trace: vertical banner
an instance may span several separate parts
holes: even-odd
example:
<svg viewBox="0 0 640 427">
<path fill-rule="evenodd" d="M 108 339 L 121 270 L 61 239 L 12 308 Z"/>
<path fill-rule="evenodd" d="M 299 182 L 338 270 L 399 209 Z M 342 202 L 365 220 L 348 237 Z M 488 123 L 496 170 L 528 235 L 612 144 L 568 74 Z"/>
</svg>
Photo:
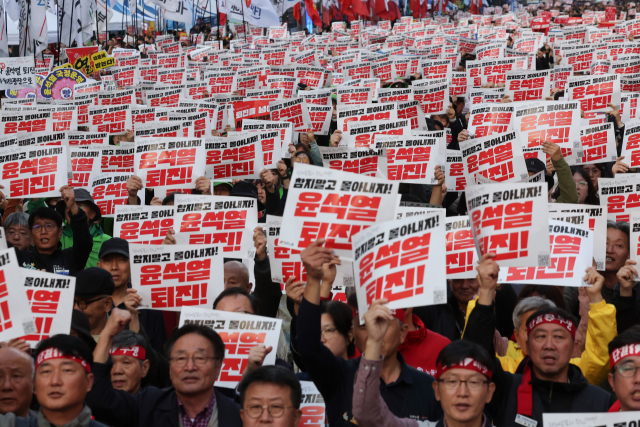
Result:
<svg viewBox="0 0 640 427">
<path fill-rule="evenodd" d="M 168 230 L 174 226 L 174 206 L 119 205 L 115 207 L 114 226 L 114 237 L 118 237 L 128 241 L 131 244 L 161 244 L 166 236 Z"/>
<path fill-rule="evenodd" d="M 502 267 L 518 266 L 527 267 L 550 266 L 547 194 L 547 186 L 535 183 L 502 183 L 470 186 L 465 191 L 468 211 L 472 226 L 472 230 L 478 256 L 491 252 L 496 254 L 495 261 Z"/>
<path fill-rule="evenodd" d="M 223 270 L 223 257 L 220 246 L 164 245 L 130 245 L 131 272 L 133 287 L 143 299 L 140 308 L 170 311 L 181 311 L 184 306 L 192 306 L 211 307 L 215 299 L 224 288 L 223 275 L 219 273 Z"/>
<path fill-rule="evenodd" d="M 384 207 L 396 206 L 399 183 L 391 183 L 387 181 L 308 165 L 300 163 L 295 166 L 289 189 L 288 198 L 283 217 L 288 226 L 281 230 L 280 242 L 283 246 L 298 249 L 303 249 L 316 240 L 322 238 L 326 239 L 325 247 L 333 248 L 336 254 L 350 261 L 352 254 L 352 236 L 362 230 L 375 224 L 393 219 L 393 211 Z"/>
<path fill-rule="evenodd" d="M 29 306 L 29 301 L 23 285 L 20 280 L 22 275 L 18 263 L 15 250 L 11 248 L 6 250 L 0 251 L 0 341 L 8 342 L 11 339 L 33 334 L 37 334 L 38 330 L 32 317 L 32 313 Z"/>
<path fill-rule="evenodd" d="M 554 219 L 549 219 L 549 240 L 551 259 L 551 265 L 547 267 L 517 267 L 513 266 L 500 270 L 498 281 L 502 283 L 516 283 L 546 285 L 578 287 L 587 285 L 583 280 L 586 269 L 592 266 L 593 243 L 593 233 L 586 227 L 577 225 Z"/>
<path fill-rule="evenodd" d="M 21 275 L 21 284 L 27 296 L 35 325 L 37 331 L 19 338 L 27 341 L 33 349 L 39 342 L 57 334 L 68 334 L 71 327 L 71 319 L 73 311 L 76 279 L 72 277 L 23 268 L 18 271 Z"/>
<path fill-rule="evenodd" d="M 255 254 L 255 248 L 253 242 L 253 229 L 257 226 L 258 220 L 257 199 L 241 197 L 233 197 L 175 194 L 175 208 L 174 226 L 176 242 L 181 245 L 220 245 L 220 255 L 229 258 L 253 258 Z"/>
<path fill-rule="evenodd" d="M 219 375 L 215 382 L 217 386 L 226 388 L 235 389 L 242 378 L 243 373 L 247 366 L 251 348 L 260 345 L 277 348 L 282 324 L 282 319 L 270 318 L 242 313 L 213 310 L 202 307 L 184 307 L 181 313 L 179 327 L 189 324 L 195 324 L 209 327 L 218 333 L 225 345 L 225 355 Z M 274 350 L 265 357 L 263 366 L 275 365 L 276 357 Z M 210 307 L 214 300 L 209 303 Z"/>
<path fill-rule="evenodd" d="M 443 212 L 432 212 L 421 216 L 380 223 L 359 232 L 353 236 L 353 249 L 354 271 L 360 323 L 364 323 L 364 314 L 375 299 L 385 298 L 389 300 L 387 307 L 394 309 L 446 303 L 446 278 L 445 255 L 441 249 L 446 244 L 444 216 Z"/>
</svg>

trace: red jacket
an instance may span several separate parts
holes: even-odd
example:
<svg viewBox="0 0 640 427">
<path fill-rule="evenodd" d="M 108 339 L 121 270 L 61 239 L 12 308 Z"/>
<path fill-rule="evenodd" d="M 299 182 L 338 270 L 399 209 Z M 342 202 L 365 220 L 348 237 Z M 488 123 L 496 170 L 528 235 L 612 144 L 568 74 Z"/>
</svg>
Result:
<svg viewBox="0 0 640 427">
<path fill-rule="evenodd" d="M 437 333 L 427 329 L 422 321 L 417 315 L 412 314 L 412 320 L 417 329 L 408 333 L 405 343 L 400 345 L 398 349 L 403 356 L 407 364 L 421 371 L 429 374 L 435 377 L 436 371 L 436 359 L 442 349 L 451 342 L 449 339 Z"/>
</svg>

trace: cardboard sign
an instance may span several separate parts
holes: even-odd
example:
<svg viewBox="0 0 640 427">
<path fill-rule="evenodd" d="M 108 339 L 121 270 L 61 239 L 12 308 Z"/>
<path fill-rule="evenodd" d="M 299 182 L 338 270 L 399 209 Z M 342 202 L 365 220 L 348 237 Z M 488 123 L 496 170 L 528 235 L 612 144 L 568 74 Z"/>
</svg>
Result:
<svg viewBox="0 0 640 427">
<path fill-rule="evenodd" d="M 512 128 L 510 125 L 514 110 L 514 106 L 507 104 L 485 103 L 473 104 L 470 109 L 470 113 L 468 125 L 468 132 L 471 137 L 479 138 L 507 132 Z"/>
<path fill-rule="evenodd" d="M 36 86 L 35 71 L 35 64 L 33 56 L 27 56 L 25 57 L 8 57 L 0 58 L 0 90 L 10 89 L 15 86 L 25 86 L 35 88 Z"/>
<path fill-rule="evenodd" d="M 462 154 L 460 150 L 452 150 L 446 149 L 446 165 L 444 170 L 445 174 L 445 184 L 447 187 L 448 191 L 462 191 L 466 188 L 467 182 L 464 171 L 465 167 L 463 160 Z"/>
<path fill-rule="evenodd" d="M 312 127 L 312 125 L 306 102 L 302 99 L 290 100 L 274 101 L 269 103 L 269 111 L 271 116 L 271 120 L 276 121 L 287 121 L 293 123 L 295 130 L 303 130 Z"/>
<path fill-rule="evenodd" d="M 537 183 L 501 183 L 470 186 L 465 191 L 468 211 L 472 226 L 472 230 L 478 256 L 491 252 L 496 254 L 495 261 L 502 267 L 518 266 L 525 267 L 551 266 L 548 239 L 549 234 L 548 225 L 547 186 Z"/>
<path fill-rule="evenodd" d="M 593 76 L 581 76 L 569 77 L 565 91 L 565 95 L 570 100 L 575 100 L 580 102 L 580 107 L 585 113 L 585 119 L 588 119 L 587 112 L 603 112 L 608 108 L 608 104 L 612 103 L 617 106 L 620 105 L 621 100 L 620 75 L 614 74 L 615 75 Z"/>
<path fill-rule="evenodd" d="M 374 146 L 376 135 L 410 135 L 411 131 L 410 124 L 408 119 L 402 120 L 390 120 L 368 121 L 347 122 L 347 131 L 343 133 L 340 145 L 354 148 L 361 147 L 370 148 Z"/>
<path fill-rule="evenodd" d="M 225 344 L 225 354 L 219 376 L 215 382 L 219 387 L 234 389 L 242 378 L 242 375 L 248 364 L 249 353 L 251 348 L 258 345 L 277 348 L 282 324 L 282 320 L 235 312 L 227 312 L 208 309 L 205 304 L 199 304 L 203 307 L 184 306 L 181 313 L 179 327 L 189 324 L 195 324 L 209 327 L 217 332 Z M 274 365 L 276 357 L 275 350 L 266 356 L 263 366 Z M 208 306 L 212 305 L 215 293 L 212 300 L 208 302 Z"/>
<path fill-rule="evenodd" d="M 459 144 L 465 167 L 464 171 L 467 183 L 476 183 L 476 175 L 481 175 L 493 181 L 500 182 L 510 181 L 516 182 L 529 176 L 528 174 L 521 146 L 516 137 L 516 132 L 509 132 L 485 137 L 460 141 Z"/>
<path fill-rule="evenodd" d="M 551 89 L 557 89 L 564 90 L 567 81 L 569 77 L 573 75 L 573 66 L 556 66 L 551 72 L 550 77 Z"/>
<path fill-rule="evenodd" d="M 543 423 L 545 427 L 558 427 L 562 425 L 571 426 L 576 425 L 614 427 L 618 425 L 629 425 L 636 421 L 633 419 L 636 414 L 634 410 L 627 412 L 593 413 L 543 413 Z M 623 349 L 618 349 L 614 351 L 617 357 Z"/>
<path fill-rule="evenodd" d="M 134 135 L 136 139 L 140 139 L 150 137 L 175 138 L 180 137 L 184 134 L 184 128 L 183 124 L 179 122 L 157 121 L 153 121 L 145 124 L 140 124 L 135 128 Z"/>
<path fill-rule="evenodd" d="M 563 148 L 580 148 L 579 127 L 581 121 L 579 103 L 575 102 L 543 101 L 522 104 L 515 107 L 513 127 L 523 147 L 531 148 L 541 146 L 543 142 L 548 141 L 556 144 Z"/>
<path fill-rule="evenodd" d="M 121 143 L 120 147 L 109 146 L 103 147 L 102 156 L 102 172 L 105 173 L 109 172 L 128 173 L 134 173 L 134 161 L 135 143 Z"/>
<path fill-rule="evenodd" d="M 613 123 L 609 122 L 601 125 L 594 125 L 584 126 L 580 128 L 580 147 L 574 147 L 578 160 L 575 164 L 593 164 L 611 161 L 615 162 L 617 158 L 616 144 L 615 135 L 613 127 Z M 626 157 L 625 162 L 629 159 L 632 157 Z"/>
<path fill-rule="evenodd" d="M 282 122 L 259 120 L 252 120 L 248 119 L 243 121 L 242 130 L 245 131 L 255 130 L 276 131 L 280 132 L 280 138 L 281 142 L 280 149 L 281 153 L 279 156 L 277 146 L 274 141 L 274 149 L 275 153 L 272 160 L 276 163 L 279 157 L 286 158 L 290 158 L 288 151 L 288 146 L 293 140 L 293 124 L 289 122 Z M 265 148 L 263 144 L 263 154 L 269 154 L 269 148 Z M 266 156 L 265 158 L 265 165 L 269 164 Z"/>
<path fill-rule="evenodd" d="M 633 121 L 625 124 L 624 140 L 621 155 L 625 157 L 623 161 L 629 165 L 629 167 L 636 167 L 640 166 L 640 121 Z"/>
<path fill-rule="evenodd" d="M 60 197 L 59 189 L 67 183 L 67 147 L 59 146 L 46 147 L 42 146 L 30 147 L 9 146 L 0 150 L 0 169 L 2 173 L 0 184 L 4 186 L 4 192 L 7 198 L 40 197 Z"/>
<path fill-rule="evenodd" d="M 0 128 L 3 135 L 19 133 L 46 132 L 53 132 L 53 112 L 28 112 L 2 111 L 1 117 Z"/>
<path fill-rule="evenodd" d="M 83 146 L 74 146 L 68 148 L 70 164 L 68 166 L 69 174 L 68 185 L 72 187 L 82 188 L 86 188 L 90 186 L 90 178 L 92 174 L 97 174 L 101 172 L 101 163 L 102 147 L 98 146 L 89 147 Z"/>
<path fill-rule="evenodd" d="M 373 89 L 368 87 L 348 87 L 342 86 L 337 88 L 337 98 L 338 104 L 342 105 L 347 104 L 366 104 L 370 103 L 373 99 Z"/>
<path fill-rule="evenodd" d="M 29 301 L 23 285 L 19 279 L 22 275 L 18 263 L 15 250 L 11 248 L 6 250 L 0 251 L 0 340 L 7 342 L 11 339 L 38 333 L 29 305 Z"/>
<path fill-rule="evenodd" d="M 584 48 L 571 50 L 569 51 L 563 51 L 563 55 L 560 64 L 562 66 L 573 66 L 574 72 L 585 71 L 591 70 L 590 69 L 592 62 L 596 60 L 596 51 L 595 47 L 586 47 Z"/>
<path fill-rule="evenodd" d="M 373 150 L 369 148 L 362 147 L 358 148 L 344 147 L 319 147 L 323 160 L 323 166 L 330 169 L 375 177 L 377 172 L 379 157 L 383 154 L 383 150 Z"/>
<path fill-rule="evenodd" d="M 223 277 L 219 272 L 223 270 L 223 257 L 219 246 L 204 245 L 197 247 L 190 245 L 130 245 L 131 272 L 133 288 L 137 290 L 142 299 L 141 308 L 171 311 L 181 311 L 183 307 L 195 306 L 210 307 L 218 294 L 224 289 Z"/>
<path fill-rule="evenodd" d="M 583 279 L 586 269 L 592 266 L 593 234 L 588 227 L 573 224 L 549 218 L 549 240 L 551 259 L 551 267 L 512 267 L 501 269 L 498 280 L 502 283 L 519 283 L 561 286 L 569 286 L 574 287 L 587 286 Z"/>
<path fill-rule="evenodd" d="M 134 89 L 127 89 L 125 90 L 103 91 L 98 93 L 96 104 L 101 106 L 118 105 L 123 105 L 127 104 L 136 105 L 136 95 Z"/>
<path fill-rule="evenodd" d="M 253 230 L 257 224 L 257 199 L 237 197 L 181 195 L 176 193 L 175 200 L 175 239 L 178 244 L 189 245 L 218 245 L 221 250 L 220 255 L 229 258 L 253 258 L 255 254 L 255 248 L 253 244 Z"/>
<path fill-rule="evenodd" d="M 424 114 L 445 114 L 449 103 L 449 89 L 448 80 L 444 79 L 439 79 L 435 80 L 429 80 L 426 85 L 412 88 L 413 99 L 419 101 Z"/>
<path fill-rule="evenodd" d="M 313 382 L 311 381 L 301 381 L 302 397 L 301 409 L 302 415 L 298 427 L 302 427 L 312 425 L 324 425 L 326 416 L 326 407 L 324 399 Z"/>
<path fill-rule="evenodd" d="M 535 70 L 531 71 L 517 71 L 507 72 L 505 85 L 506 89 L 506 93 L 512 101 L 530 101 L 543 100 L 550 92 L 550 70 L 538 71 Z"/>
<path fill-rule="evenodd" d="M 125 134 L 127 129 L 131 129 L 132 127 L 131 105 L 118 105 L 105 107 L 107 106 L 88 107 L 89 132 L 105 132 L 114 135 L 118 135 Z"/>
<path fill-rule="evenodd" d="M 181 88 L 172 89 L 160 90 L 152 92 L 147 92 L 146 95 L 147 105 L 150 107 L 178 107 L 181 96 L 183 89 Z"/>
<path fill-rule="evenodd" d="M 28 299 L 36 331 L 19 338 L 27 341 L 33 349 L 39 342 L 57 334 L 68 334 L 71 326 L 71 319 L 73 311 L 75 286 L 76 282 L 75 277 L 67 276 L 39 271 L 34 269 L 21 268 L 17 271 L 21 274 L 20 284 Z"/>
<path fill-rule="evenodd" d="M 332 106 L 312 105 L 308 105 L 309 114 L 312 124 L 312 131 L 317 135 L 328 135 L 329 130 L 331 123 L 333 108 Z"/>
<path fill-rule="evenodd" d="M 135 175 L 141 178 L 144 188 L 158 188 L 189 189 L 194 188 L 196 179 L 204 175 L 205 165 L 205 152 L 203 139 L 199 138 L 145 138 L 136 141 L 134 161 Z"/>
<path fill-rule="evenodd" d="M 418 184 L 436 184 L 437 181 L 434 176 L 435 167 L 438 161 L 437 155 L 440 149 L 440 143 L 439 138 L 422 137 L 410 135 L 395 136 L 377 135 L 375 139 L 375 147 L 386 149 L 378 163 L 378 177 L 392 181 L 400 181 Z"/>
<path fill-rule="evenodd" d="M 361 230 L 370 226 L 393 218 L 393 213 L 383 206 L 395 206 L 398 192 L 398 183 L 389 183 L 388 181 L 302 164 L 296 164 L 292 177 L 283 219 L 289 226 L 281 231 L 281 245 L 296 249 L 303 249 L 318 238 L 326 238 L 325 247 L 333 248 L 336 254 L 351 261 L 352 236 Z"/>
<path fill-rule="evenodd" d="M 127 203 L 129 194 L 126 188 L 126 181 L 133 175 L 114 172 L 104 173 L 103 172 L 91 175 L 88 188 L 96 204 L 99 208 L 103 217 L 113 217 L 115 213 L 115 207 L 119 205 L 124 205 Z M 140 196 L 143 204 L 144 202 L 144 191 Z"/>
<path fill-rule="evenodd" d="M 605 208 L 600 206 L 579 205 L 559 203 L 549 203 L 549 209 L 550 215 L 555 213 L 569 215 L 585 215 L 587 225 L 593 236 L 593 258 L 596 263 L 597 270 L 601 271 L 605 271 L 606 255 L 606 236 L 607 220 Z"/>
<path fill-rule="evenodd" d="M 260 179 L 260 173 L 264 167 L 264 158 L 262 154 L 262 146 L 259 132 L 230 132 L 227 137 L 215 137 L 205 138 L 205 150 L 206 162 L 204 175 L 215 180 L 234 179 Z M 274 135 L 270 135 L 274 144 L 276 135 L 274 131 Z"/>
<path fill-rule="evenodd" d="M 475 278 L 477 274 L 476 267 L 478 263 L 477 254 L 471 228 L 471 224 L 468 216 L 459 216 L 445 218 L 446 244 L 446 279 L 467 279 Z"/>
<path fill-rule="evenodd" d="M 397 109 L 397 104 L 392 103 L 390 104 L 378 104 L 356 105 L 337 105 L 337 127 L 344 132 L 348 131 L 346 123 L 354 121 L 367 121 L 390 120 L 398 120 Z"/>
<path fill-rule="evenodd" d="M 153 244 L 158 245 L 162 243 L 166 235 L 168 230 L 174 226 L 174 206 L 157 206 L 135 205 L 119 205 L 115 207 L 114 226 L 114 237 L 118 237 L 128 241 L 131 244 Z"/>
<path fill-rule="evenodd" d="M 390 104 L 393 105 L 397 105 L 397 118 L 403 120 L 401 119 L 406 119 L 410 120 L 412 130 L 428 130 L 428 126 L 426 124 L 424 113 L 419 101 L 413 100 L 414 101 L 399 102 L 396 104 Z"/>
<path fill-rule="evenodd" d="M 389 299 L 388 307 L 393 309 L 438 304 L 446 302 L 446 270 L 443 252 L 439 249 L 446 245 L 445 226 L 445 215 L 441 212 L 432 212 L 419 217 L 413 217 L 376 224 L 359 232 L 353 236 L 353 249 L 354 271 L 360 323 L 364 322 L 364 315 L 374 300 L 384 298 Z"/>
<path fill-rule="evenodd" d="M 307 277 L 306 270 L 300 258 L 300 250 L 292 249 L 279 245 L 279 237 L 282 224 L 282 217 L 272 215 L 267 218 L 265 231 L 267 235 L 267 249 L 270 255 L 269 260 L 272 277 L 272 281 L 284 284 L 289 277 L 294 277 L 296 281 L 306 281 Z M 353 274 L 352 263 L 343 260 L 342 265 L 336 265 L 336 276 L 334 280 L 334 284 L 341 287 L 353 286 Z"/>
</svg>

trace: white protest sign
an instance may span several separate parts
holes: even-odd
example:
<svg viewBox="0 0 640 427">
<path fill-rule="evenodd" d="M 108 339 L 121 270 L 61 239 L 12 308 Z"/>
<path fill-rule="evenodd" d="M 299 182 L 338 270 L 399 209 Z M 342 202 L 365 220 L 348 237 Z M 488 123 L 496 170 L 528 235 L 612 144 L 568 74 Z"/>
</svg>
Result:
<svg viewBox="0 0 640 427">
<path fill-rule="evenodd" d="M 184 307 L 181 312 L 179 327 L 189 324 L 194 324 L 209 327 L 218 333 L 225 345 L 225 354 L 219 376 L 215 381 L 216 386 L 234 389 L 242 378 L 243 373 L 248 364 L 250 349 L 255 346 L 260 345 L 277 348 L 281 330 L 282 320 L 237 312 L 228 312 L 196 307 Z M 272 351 L 265 358 L 263 366 L 275 365 L 276 352 Z M 214 300 L 209 303 L 210 307 Z"/>
<path fill-rule="evenodd" d="M 361 230 L 374 224 L 393 219 L 393 211 L 384 207 L 395 206 L 398 192 L 399 183 L 393 183 L 383 180 L 299 163 L 295 165 L 288 194 L 288 198 L 283 217 L 288 226 L 281 231 L 280 243 L 284 246 L 297 249 L 303 249 L 316 240 L 322 238 L 326 239 L 325 247 L 333 248 L 336 254 L 351 261 L 352 236 Z"/>
<path fill-rule="evenodd" d="M 580 137 L 581 147 L 578 148 L 574 147 L 577 156 L 577 160 L 574 164 L 578 165 L 587 164 L 593 164 L 611 161 L 615 162 L 617 158 L 615 131 L 614 133 L 613 123 L 609 122 L 604 124 L 582 126 L 580 129 Z"/>
<path fill-rule="evenodd" d="M 264 167 L 264 158 L 262 154 L 261 134 L 257 132 L 229 132 L 227 137 L 209 137 L 205 138 L 205 149 L 206 163 L 203 175 L 215 180 L 234 179 L 260 179 L 260 173 Z M 272 140 L 274 136 L 279 136 L 273 131 Z"/>
<path fill-rule="evenodd" d="M 142 298 L 141 308 L 171 311 L 181 311 L 184 306 L 194 306 L 211 307 L 215 299 L 224 288 L 223 275 L 219 274 L 223 269 L 223 257 L 220 246 L 201 245 L 196 247 L 189 245 L 137 245 L 133 244 L 129 246 L 132 284 Z"/>
<path fill-rule="evenodd" d="M 476 176 L 481 175 L 491 180 L 498 182 L 511 181 L 516 182 L 526 178 L 528 174 L 521 146 L 516 137 L 516 133 L 512 132 L 461 141 L 459 143 L 464 165 L 464 170 L 466 181 L 471 184 L 476 182 Z"/>
<path fill-rule="evenodd" d="M 23 286 L 19 279 L 22 275 L 19 266 L 15 250 L 11 248 L 6 250 L 0 251 L 0 341 L 8 342 L 9 340 L 27 335 L 39 333 L 32 316 L 27 295 Z"/>
<path fill-rule="evenodd" d="M 471 220 L 473 236 L 479 256 L 491 252 L 496 254 L 495 261 L 501 266 L 550 266 L 547 195 L 547 186 L 539 183 L 500 183 L 482 185 L 468 186 L 465 192 L 468 212 Z"/>
<path fill-rule="evenodd" d="M 57 334 L 69 334 L 73 309 L 76 277 L 50 273 L 20 267 L 21 279 L 20 283 L 29 301 L 31 312 L 37 331 L 21 337 L 29 343 L 33 349 L 39 342 Z"/>
<path fill-rule="evenodd" d="M 399 136 L 377 134 L 375 138 L 375 148 L 384 148 L 384 152 L 378 163 L 378 178 L 417 184 L 436 184 L 437 181 L 434 176 L 435 167 L 438 162 L 438 155 L 440 147 L 440 139 L 420 136 L 405 135 Z"/>
<path fill-rule="evenodd" d="M 126 240 L 131 244 L 161 244 L 169 229 L 174 227 L 174 206 L 118 205 L 115 208 L 113 236 Z"/>
<path fill-rule="evenodd" d="M 205 165 L 205 157 L 204 140 L 200 138 L 152 138 L 137 138 L 134 159 L 135 174 L 140 177 L 145 188 L 156 188 L 189 189 L 194 188 L 196 179 L 204 175 Z"/>
<path fill-rule="evenodd" d="M 443 212 L 433 212 L 419 216 L 380 223 L 361 231 L 353 236 L 353 246 L 354 274 L 358 299 L 358 309 L 361 325 L 364 320 L 363 316 L 373 301 L 380 298 L 389 299 L 388 307 L 393 309 L 446 303 L 446 280 L 445 255 L 441 249 L 446 243 L 444 217 Z"/>
<path fill-rule="evenodd" d="M 581 121 L 580 114 L 580 105 L 576 102 L 538 101 L 539 102 L 524 103 L 515 107 L 513 126 L 520 142 L 523 147 L 531 148 L 539 146 L 546 141 L 552 142 L 563 148 L 578 148 L 580 144 L 579 129 Z"/>
<path fill-rule="evenodd" d="M 598 193 L 600 201 L 600 206 L 606 207 L 607 219 L 617 222 L 621 221 L 628 222 L 631 210 L 640 207 L 640 178 L 635 174 L 619 174 L 613 178 L 598 178 Z"/>
<path fill-rule="evenodd" d="M 4 186 L 4 192 L 7 198 L 40 197 L 60 197 L 59 189 L 67 183 L 67 148 L 63 146 L 28 146 L 24 147 L 10 146 L 0 150 L 0 170 L 2 174 L 0 178 L 0 185 Z"/>
<path fill-rule="evenodd" d="M 109 172 L 107 173 L 101 172 L 96 174 L 92 174 L 87 188 L 90 192 L 103 217 L 113 217 L 115 213 L 115 207 L 119 205 L 124 205 L 127 203 L 129 194 L 126 188 L 126 182 L 133 175 L 130 173 Z M 144 191 L 138 193 L 142 203 L 144 204 Z"/>
<path fill-rule="evenodd" d="M 255 248 L 253 242 L 253 231 L 258 222 L 257 199 L 243 197 L 195 195 L 187 195 L 175 194 L 175 205 L 174 226 L 176 243 L 184 245 L 219 245 L 221 249 L 221 255 L 228 258 L 253 258 L 255 254 Z"/>
<path fill-rule="evenodd" d="M 381 149 L 375 150 L 363 147 L 358 148 L 346 147 L 318 147 L 323 160 L 323 167 L 336 170 L 375 177 L 377 173 L 379 160 L 384 150 Z"/>
</svg>

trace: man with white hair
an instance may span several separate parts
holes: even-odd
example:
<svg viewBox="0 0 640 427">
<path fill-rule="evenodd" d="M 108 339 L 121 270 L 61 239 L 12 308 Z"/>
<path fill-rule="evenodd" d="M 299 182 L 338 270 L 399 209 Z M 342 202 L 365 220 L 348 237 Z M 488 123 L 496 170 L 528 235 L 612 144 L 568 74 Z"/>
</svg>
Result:
<svg viewBox="0 0 640 427">
<path fill-rule="evenodd" d="M 35 411 L 30 411 L 30 405 L 32 400 L 34 388 L 33 375 L 33 359 L 25 352 L 12 347 L 0 348 L 0 414 L 12 413 L 20 417 L 26 417 L 38 415 Z"/>
</svg>

